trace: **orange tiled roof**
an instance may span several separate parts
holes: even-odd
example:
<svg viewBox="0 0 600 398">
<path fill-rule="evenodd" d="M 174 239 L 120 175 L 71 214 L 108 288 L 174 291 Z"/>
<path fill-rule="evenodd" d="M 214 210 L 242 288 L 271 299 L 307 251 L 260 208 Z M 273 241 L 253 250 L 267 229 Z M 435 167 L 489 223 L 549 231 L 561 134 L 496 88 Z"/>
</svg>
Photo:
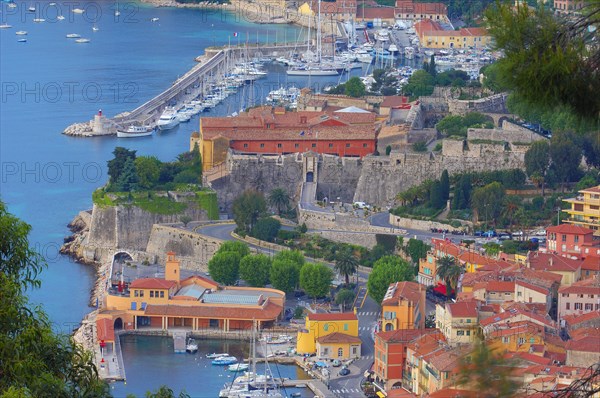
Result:
<svg viewBox="0 0 600 398">
<path fill-rule="evenodd" d="M 581 265 L 582 270 L 588 270 L 593 271 L 600 272 L 600 257 L 598 256 L 587 256 L 584 260 Z"/>
<path fill-rule="evenodd" d="M 480 282 L 476 283 L 473 287 L 474 290 L 484 289 L 488 292 L 514 292 L 515 286 L 515 282 L 495 281 L 490 281 L 488 282 Z"/>
<path fill-rule="evenodd" d="M 446 303 L 446 308 L 453 317 L 464 318 L 476 318 L 478 314 L 477 302 L 473 301 L 461 301 L 463 302 L 450 303 Z"/>
<path fill-rule="evenodd" d="M 169 289 L 176 286 L 178 284 L 174 281 L 170 281 L 158 278 L 140 278 L 142 279 L 137 279 L 132 282 L 129 286 L 130 289 Z"/>
<path fill-rule="evenodd" d="M 239 307 L 209 306 L 205 305 L 201 306 L 158 305 L 148 305 L 145 311 L 145 315 L 150 316 L 167 316 L 190 317 L 194 317 L 215 319 L 268 320 L 275 320 L 281 313 L 283 308 L 269 301 L 263 308 L 245 308 Z"/>
<path fill-rule="evenodd" d="M 517 285 L 535 291 L 542 294 L 549 294 L 549 289 L 539 286 L 520 280 L 519 280 L 514 283 Z"/>
<path fill-rule="evenodd" d="M 386 19 L 395 19 L 395 12 L 394 8 L 386 7 L 366 7 L 358 9 L 357 15 L 365 19 L 369 20 L 377 18 Z"/>
<path fill-rule="evenodd" d="M 420 336 L 413 340 L 408 346 L 417 356 L 426 355 L 433 353 L 433 352 L 443 348 L 439 343 L 446 343 L 446 338 L 438 329 L 434 329 L 431 333 Z"/>
<path fill-rule="evenodd" d="M 594 232 L 593 230 L 585 227 L 578 226 L 571 224 L 560 224 L 562 225 L 548 227 L 546 230 L 547 234 L 550 233 L 573 234 L 583 234 L 581 235 L 593 234 Z"/>
<path fill-rule="evenodd" d="M 108 341 L 115 341 L 114 330 L 114 323 L 112 319 L 104 318 L 102 319 L 97 319 L 96 322 L 97 338 L 100 342 L 101 340 Z"/>
<path fill-rule="evenodd" d="M 552 253 L 530 252 L 528 255 L 528 261 L 529 267 L 538 270 L 551 271 L 574 272 L 581 268 L 582 260 L 575 260 L 557 255 Z"/>
<path fill-rule="evenodd" d="M 335 343 L 344 344 L 354 344 L 361 343 L 361 339 L 357 337 L 348 335 L 348 334 L 338 332 L 334 332 L 325 336 L 320 337 L 316 340 L 321 344 L 337 344 Z"/>
<path fill-rule="evenodd" d="M 478 392 L 460 389 L 445 388 L 440 390 L 439 390 L 427 395 L 430 398 L 475 398 L 480 396 Z"/>
<path fill-rule="evenodd" d="M 597 186 L 588 188 L 587 188 L 580 191 L 579 192 L 596 193 L 600 193 L 600 185 Z"/>
<path fill-rule="evenodd" d="M 308 319 L 312 321 L 327 321 L 350 320 L 357 320 L 356 314 L 352 312 L 347 312 L 343 313 L 308 313 Z"/>
<path fill-rule="evenodd" d="M 461 37 L 472 36 L 487 36 L 487 31 L 483 28 L 462 28 L 458 31 L 452 30 L 444 30 L 442 26 L 438 23 L 429 19 L 425 19 L 415 23 L 414 27 L 417 32 L 419 36 L 457 36 Z"/>
<path fill-rule="evenodd" d="M 447 8 L 445 4 L 441 3 L 415 3 L 411 1 L 401 0 L 396 0 L 396 12 L 404 14 L 431 14 L 435 15 L 438 14 L 442 14 L 447 15 Z"/>
<path fill-rule="evenodd" d="M 526 352 L 517 352 L 515 353 L 507 353 L 505 356 L 506 358 L 511 359 L 529 362 L 530 363 L 540 365 L 550 365 L 552 362 L 552 360 L 544 357 Z"/>
<path fill-rule="evenodd" d="M 383 300 L 382 305 L 393 305 L 397 304 L 402 300 L 406 300 L 412 302 L 417 302 L 425 295 L 425 290 L 421 284 L 414 282 L 406 281 L 401 282 L 397 282 L 392 284 L 387 288 L 389 293 L 391 288 L 393 292 L 392 297 Z"/>
<path fill-rule="evenodd" d="M 403 105 L 409 104 L 409 98 L 404 96 L 385 96 L 383 101 L 381 102 L 380 107 L 380 108 L 385 107 L 392 107 L 390 108 L 397 107 Z"/>
<path fill-rule="evenodd" d="M 389 344 L 392 343 L 407 343 L 414 340 L 416 338 L 421 336 L 432 332 L 432 329 L 397 329 L 399 330 L 385 331 L 379 332 L 375 335 Z"/>
<path fill-rule="evenodd" d="M 589 294 L 600 295 L 600 280 L 595 277 L 582 280 L 574 283 L 570 286 L 564 286 L 559 289 L 559 293 Z"/>
<path fill-rule="evenodd" d="M 587 313 L 581 314 L 566 315 L 562 317 L 566 324 L 572 327 L 584 322 L 595 320 L 600 324 L 600 310 L 595 310 L 597 311 L 592 311 Z"/>
</svg>

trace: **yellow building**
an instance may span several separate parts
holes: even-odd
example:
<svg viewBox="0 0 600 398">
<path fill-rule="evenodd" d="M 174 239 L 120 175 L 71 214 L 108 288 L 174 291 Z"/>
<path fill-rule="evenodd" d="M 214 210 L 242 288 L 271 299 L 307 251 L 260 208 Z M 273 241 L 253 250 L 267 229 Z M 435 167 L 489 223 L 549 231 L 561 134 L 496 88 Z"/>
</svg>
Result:
<svg viewBox="0 0 600 398">
<path fill-rule="evenodd" d="M 321 357 L 330 358 L 347 358 L 360 357 L 360 339 L 358 339 L 358 319 L 354 313 L 310 313 L 306 318 L 305 327 L 298 332 L 297 345 L 296 351 L 301 354 L 311 354 L 315 353 Z M 326 339 L 323 338 L 327 336 L 331 336 Z M 338 356 L 341 352 L 342 357 Z"/>
<path fill-rule="evenodd" d="M 425 325 L 426 289 L 421 284 L 413 282 L 396 282 L 389 286 L 382 302 L 382 316 L 381 325 L 382 331 L 389 331 L 401 329 L 423 329 Z"/>
<path fill-rule="evenodd" d="M 600 185 L 593 187 L 578 191 L 581 194 L 574 198 L 565 199 L 564 202 L 571 204 L 571 209 L 564 210 L 569 216 L 569 218 L 563 221 L 575 225 L 589 228 L 595 231 L 594 235 L 600 235 Z"/>
<path fill-rule="evenodd" d="M 440 24 L 431 20 L 426 19 L 418 22 L 414 25 L 415 30 L 419 38 L 421 47 L 428 48 L 482 48 L 488 45 L 491 39 L 486 30 L 482 28 L 462 28 L 459 30 L 444 30 Z"/>
<path fill-rule="evenodd" d="M 532 322 L 523 321 L 502 326 L 488 335 L 486 340 L 489 348 L 493 350 L 498 350 L 501 352 L 534 352 L 533 346 L 545 344 L 545 328 Z"/>
<path fill-rule="evenodd" d="M 439 304 L 436 305 L 436 327 L 443 333 L 447 340 L 449 345 L 453 346 L 461 344 L 469 344 L 475 342 L 479 325 L 478 320 L 478 307 L 476 301 L 461 301 L 463 302 Z"/>
</svg>

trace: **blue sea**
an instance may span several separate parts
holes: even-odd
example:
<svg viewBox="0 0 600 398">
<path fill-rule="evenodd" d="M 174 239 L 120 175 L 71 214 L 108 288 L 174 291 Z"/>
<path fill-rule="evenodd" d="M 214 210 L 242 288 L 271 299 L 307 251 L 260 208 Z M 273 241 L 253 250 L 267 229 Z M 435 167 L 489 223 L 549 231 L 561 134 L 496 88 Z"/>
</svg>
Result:
<svg viewBox="0 0 600 398">
<path fill-rule="evenodd" d="M 246 17 L 218 10 L 155 8 L 136 2 L 88 1 L 78 0 L 52 3 L 47 1 L 16 1 L 17 8 L 8 8 L 7 2 L 0 2 L 0 24 L 10 24 L 12 28 L 0 30 L 0 198 L 11 212 L 31 225 L 30 243 L 47 259 L 48 267 L 41 275 L 42 288 L 28 292 L 32 302 L 43 306 L 58 331 L 70 333 L 90 309 L 88 305 L 95 274 L 93 267 L 79 264 L 57 253 L 68 233 L 67 223 L 80 211 L 91 208 L 91 192 L 107 182 L 106 165 L 116 145 L 136 150 L 139 155 L 153 155 L 166 162 L 188 149 L 190 133 L 198 128 L 198 117 L 169 132 L 158 133 L 153 136 L 123 141 L 114 137 L 77 138 L 60 134 L 71 123 L 89 121 L 99 109 L 109 116 L 133 109 L 163 90 L 195 64 L 194 60 L 207 46 L 233 44 L 239 40 L 263 43 L 304 38 L 306 33 L 292 25 L 273 25 L 255 24 Z M 128 382 L 126 388 L 114 389 L 120 393 L 131 392 L 140 395 L 167 382 L 174 390 L 206 391 L 215 396 L 224 381 L 214 375 L 214 370 L 189 366 L 190 357 L 171 354 L 163 341 L 156 345 L 140 338 L 126 344 L 125 361 Z M 339 83 L 339 77 L 303 78 L 288 79 L 280 66 L 269 66 L 269 76 L 202 116 L 230 114 L 241 107 L 259 103 L 269 91 L 287 84 L 320 88 L 325 85 Z M 89 43 L 79 44 L 65 37 L 72 32 L 90 39 Z M 26 36 L 15 35 L 16 31 L 28 31 Z M 27 11 L 31 5 L 36 8 L 35 14 Z M 115 17 L 114 12 L 118 7 L 122 15 Z M 77 8 L 84 10 L 83 14 L 72 12 Z M 17 38 L 26 38 L 28 42 L 18 42 Z M 33 22 L 35 17 L 45 22 Z"/>
</svg>

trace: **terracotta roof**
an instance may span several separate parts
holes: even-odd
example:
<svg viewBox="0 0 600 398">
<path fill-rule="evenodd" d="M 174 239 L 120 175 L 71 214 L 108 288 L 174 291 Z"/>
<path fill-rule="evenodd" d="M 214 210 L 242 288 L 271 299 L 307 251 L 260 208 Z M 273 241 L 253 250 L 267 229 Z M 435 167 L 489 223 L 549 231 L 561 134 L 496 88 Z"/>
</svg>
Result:
<svg viewBox="0 0 600 398">
<path fill-rule="evenodd" d="M 355 1 L 346 0 L 338 0 L 340 1 L 328 2 L 321 2 L 320 6 L 320 10 L 322 15 L 330 15 L 342 13 L 350 13 L 354 15 L 356 14 L 357 5 Z M 315 10 L 315 13 L 318 9 L 317 1 L 313 1 L 308 3 L 311 7 L 311 10 Z"/>
<path fill-rule="evenodd" d="M 504 323 L 514 317 L 521 315 L 532 320 L 535 320 L 544 325 L 550 327 L 555 327 L 554 326 L 548 315 L 540 315 L 530 311 L 524 310 L 523 308 L 519 308 L 519 306 L 513 306 L 513 307 L 506 310 L 506 311 L 499 314 L 493 315 L 485 319 L 480 321 L 481 326 L 484 327 L 497 323 Z"/>
<path fill-rule="evenodd" d="M 593 234 L 594 232 L 593 230 L 585 227 L 578 226 L 571 224 L 562 224 L 557 226 L 553 226 L 546 228 L 546 234 L 550 233 L 573 234 L 579 234 L 584 235 L 589 234 Z"/>
<path fill-rule="evenodd" d="M 190 284 L 195 282 L 193 281 L 200 281 L 203 285 L 205 284 L 209 286 L 216 287 L 220 286 L 219 285 L 218 283 L 214 281 L 204 277 L 196 275 L 194 275 L 184 279 L 180 282 L 181 287 Z"/>
<path fill-rule="evenodd" d="M 348 335 L 348 334 L 338 332 L 334 332 L 325 336 L 320 337 L 316 340 L 321 344 L 334 344 L 338 343 L 343 344 L 354 344 L 361 343 L 361 339 L 357 337 Z"/>
<path fill-rule="evenodd" d="M 429 361 L 430 365 L 434 368 L 441 372 L 447 372 L 452 371 L 458 368 L 461 355 L 459 354 L 470 349 L 466 347 L 463 347 L 462 350 L 460 348 L 449 351 L 445 351 L 437 355 L 432 357 Z"/>
<path fill-rule="evenodd" d="M 409 13 L 421 15 L 422 14 L 434 14 L 432 15 L 441 14 L 447 15 L 447 8 L 445 4 L 441 3 L 413 3 L 412 1 L 400 0 L 396 0 L 396 11 L 399 13 L 405 14 Z"/>
<path fill-rule="evenodd" d="M 581 269 L 584 270 L 589 270 L 593 271 L 600 272 L 600 257 L 596 256 L 587 256 L 581 265 Z"/>
<path fill-rule="evenodd" d="M 489 335 L 490 338 L 494 338 L 530 333 L 536 335 L 544 336 L 545 332 L 543 327 L 539 325 L 529 321 L 525 321 L 521 322 L 515 322 L 495 330 L 491 333 Z"/>
<path fill-rule="evenodd" d="M 439 343 L 446 343 L 446 338 L 438 329 L 434 329 L 431 333 L 420 336 L 413 340 L 408 346 L 417 356 L 430 354 L 440 349 L 443 349 L 443 346 Z"/>
<path fill-rule="evenodd" d="M 403 105 L 409 104 L 409 98 L 404 96 L 385 96 L 383 101 L 382 102 L 381 101 L 380 108 L 385 107 L 391 107 L 389 108 L 397 107 Z"/>
<path fill-rule="evenodd" d="M 358 9 L 357 14 L 362 18 L 370 20 L 375 18 L 390 19 L 394 19 L 396 14 L 394 8 L 386 7 L 366 7 Z"/>
<path fill-rule="evenodd" d="M 528 255 L 528 263 L 530 268 L 538 270 L 549 271 L 575 272 L 580 269 L 582 261 L 576 260 L 550 253 L 534 252 L 530 252 Z"/>
<path fill-rule="evenodd" d="M 96 322 L 97 340 L 100 341 L 102 340 L 107 341 L 115 341 L 114 330 L 114 322 L 112 319 L 104 318 L 102 319 L 97 319 Z"/>
<path fill-rule="evenodd" d="M 597 334 L 592 336 L 587 336 L 574 341 L 572 340 L 568 341 L 565 348 L 569 351 L 592 352 L 596 353 L 600 353 L 600 335 Z"/>
<path fill-rule="evenodd" d="M 190 317 L 194 317 L 216 319 L 235 319 L 250 320 L 254 319 L 259 320 L 274 320 L 279 316 L 283 308 L 269 301 L 263 308 L 228 307 L 220 305 L 209 306 L 205 305 L 201 306 L 158 305 L 148 305 L 145 311 L 145 316 L 167 316 Z"/>
<path fill-rule="evenodd" d="M 483 282 L 476 283 L 473 289 L 476 290 L 480 289 L 484 289 L 488 292 L 514 292 L 515 288 L 515 282 L 493 281 Z"/>
<path fill-rule="evenodd" d="M 542 287 L 520 280 L 519 280 L 514 283 L 518 286 L 521 286 L 528 289 L 535 291 L 542 294 L 549 294 L 549 289 Z"/>
<path fill-rule="evenodd" d="M 137 279 L 132 282 L 129 286 L 130 289 L 169 289 L 176 286 L 178 284 L 174 281 L 170 281 L 158 278 L 143 278 L 141 279 Z"/>
<path fill-rule="evenodd" d="M 446 303 L 446 308 L 453 317 L 462 318 L 476 318 L 478 314 L 477 302 L 473 301 L 462 301 L 464 302 L 450 303 Z"/>
<path fill-rule="evenodd" d="M 596 320 L 600 328 L 600 310 L 595 310 L 597 311 L 592 311 L 587 313 L 581 314 L 566 315 L 562 317 L 562 318 L 569 327 L 573 327 L 584 322 L 587 322 Z"/>
<path fill-rule="evenodd" d="M 380 338 L 389 344 L 398 343 L 408 343 L 412 341 L 416 338 L 421 336 L 432 332 L 432 329 L 399 329 L 397 330 L 377 332 L 376 336 Z"/>
<path fill-rule="evenodd" d="M 449 388 L 445 388 L 426 395 L 430 398 L 475 398 L 480 396 L 478 392 L 466 390 Z"/>
<path fill-rule="evenodd" d="M 585 294 L 589 294 L 600 295 L 600 280 L 596 277 L 586 279 L 576 282 L 569 286 L 562 287 L 558 290 L 560 294 L 565 293 Z"/>
<path fill-rule="evenodd" d="M 540 365 L 549 365 L 552 363 L 552 359 L 542 357 L 538 355 L 533 354 L 526 352 L 522 352 L 510 353 L 510 352 L 505 355 L 505 358 L 529 362 L 530 363 Z"/>
<path fill-rule="evenodd" d="M 578 191 L 581 192 L 596 193 L 600 193 L 600 185 L 597 186 L 588 188 Z"/>
<path fill-rule="evenodd" d="M 487 31 L 483 28 L 462 28 L 458 31 L 452 30 L 444 30 L 442 26 L 438 22 L 427 19 L 425 19 L 415 23 L 414 27 L 420 37 L 424 35 L 429 36 L 487 36 Z"/>
<path fill-rule="evenodd" d="M 406 281 L 402 282 L 391 283 L 385 296 L 388 297 L 388 292 L 392 297 L 386 298 L 382 301 L 382 305 L 393 305 L 397 304 L 402 300 L 406 300 L 412 302 L 419 302 L 422 298 L 425 299 L 425 290 L 421 284 L 414 282 Z"/>
<path fill-rule="evenodd" d="M 350 320 L 358 320 L 356 316 L 353 312 L 347 312 L 343 313 L 308 313 L 308 319 L 312 321 L 327 321 Z"/>
</svg>

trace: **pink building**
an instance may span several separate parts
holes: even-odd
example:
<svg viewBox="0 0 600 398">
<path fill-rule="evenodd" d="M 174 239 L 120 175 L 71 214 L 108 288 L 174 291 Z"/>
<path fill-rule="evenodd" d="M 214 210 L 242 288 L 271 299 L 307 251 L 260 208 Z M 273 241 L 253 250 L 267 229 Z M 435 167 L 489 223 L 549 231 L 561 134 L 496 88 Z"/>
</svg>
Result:
<svg viewBox="0 0 600 398">
<path fill-rule="evenodd" d="M 586 257 L 586 254 L 590 253 L 590 249 L 598 246 L 600 242 L 594 238 L 594 231 L 591 229 L 571 224 L 561 224 L 561 225 L 549 227 L 546 231 L 547 245 L 547 250 L 558 254 L 563 255 L 582 257 Z"/>
<path fill-rule="evenodd" d="M 558 300 L 558 319 L 562 320 L 564 316 L 573 315 L 580 315 L 596 311 L 600 309 L 600 278 L 589 278 L 574 283 L 570 286 L 566 286 L 559 289 Z"/>
</svg>

